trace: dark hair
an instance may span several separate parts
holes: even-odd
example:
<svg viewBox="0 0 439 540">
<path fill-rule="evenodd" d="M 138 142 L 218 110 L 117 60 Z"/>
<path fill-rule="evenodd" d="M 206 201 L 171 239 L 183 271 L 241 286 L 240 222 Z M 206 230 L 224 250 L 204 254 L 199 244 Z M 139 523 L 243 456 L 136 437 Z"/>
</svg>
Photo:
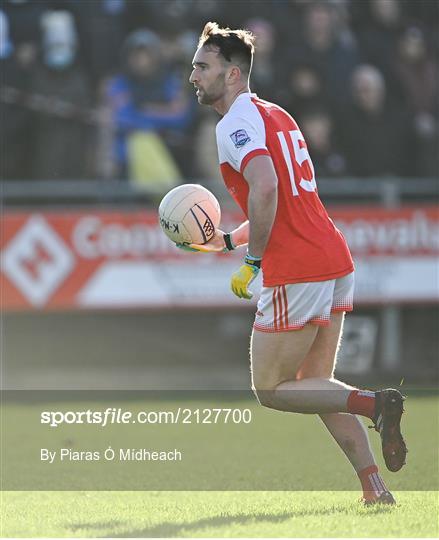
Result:
<svg viewBox="0 0 439 540">
<path fill-rule="evenodd" d="M 199 39 L 198 47 L 212 47 L 217 49 L 219 54 L 228 62 L 234 62 L 240 66 L 241 70 L 248 74 L 251 70 L 254 50 L 254 35 L 249 31 L 241 29 L 233 30 L 229 28 L 220 28 L 218 24 L 214 22 L 207 22 Z"/>
</svg>

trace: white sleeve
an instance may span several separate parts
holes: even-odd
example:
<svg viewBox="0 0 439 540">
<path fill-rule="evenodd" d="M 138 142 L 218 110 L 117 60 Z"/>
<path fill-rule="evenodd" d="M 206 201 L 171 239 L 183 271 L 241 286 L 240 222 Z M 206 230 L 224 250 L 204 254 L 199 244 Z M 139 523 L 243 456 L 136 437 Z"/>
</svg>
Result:
<svg viewBox="0 0 439 540">
<path fill-rule="evenodd" d="M 237 171 L 241 173 L 241 165 L 245 157 L 251 152 L 258 150 L 262 150 L 268 152 L 266 145 L 265 129 L 263 121 L 257 112 L 251 119 L 235 116 L 225 118 L 217 124 L 216 132 L 219 158 L 220 164 L 227 162 Z"/>
</svg>

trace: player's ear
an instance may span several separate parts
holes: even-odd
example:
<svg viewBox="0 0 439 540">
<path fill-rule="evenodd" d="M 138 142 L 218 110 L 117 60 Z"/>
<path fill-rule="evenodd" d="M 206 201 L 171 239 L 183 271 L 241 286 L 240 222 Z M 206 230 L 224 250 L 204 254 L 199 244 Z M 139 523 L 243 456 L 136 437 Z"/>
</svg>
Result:
<svg viewBox="0 0 439 540">
<path fill-rule="evenodd" d="M 240 80 L 241 78 L 241 71 L 239 67 L 240 66 L 234 65 L 229 68 L 227 79 L 227 81 L 231 84 L 232 84 Z"/>
</svg>

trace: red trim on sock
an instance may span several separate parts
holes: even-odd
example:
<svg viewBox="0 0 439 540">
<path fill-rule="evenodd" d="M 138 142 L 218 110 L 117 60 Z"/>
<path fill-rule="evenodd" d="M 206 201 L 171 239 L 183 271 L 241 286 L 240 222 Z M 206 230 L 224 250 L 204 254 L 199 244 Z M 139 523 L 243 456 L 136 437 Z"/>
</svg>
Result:
<svg viewBox="0 0 439 540">
<path fill-rule="evenodd" d="M 388 491 L 388 490 L 381 476 L 378 471 L 378 467 L 376 465 L 372 465 L 362 470 L 357 473 L 361 483 L 363 491 L 363 496 L 366 501 L 374 500 L 380 496 L 384 492 Z"/>
<path fill-rule="evenodd" d="M 366 392 L 361 390 L 354 390 L 350 392 L 347 401 L 347 412 L 353 414 L 358 414 L 373 419 L 375 412 L 375 394 Z"/>
</svg>

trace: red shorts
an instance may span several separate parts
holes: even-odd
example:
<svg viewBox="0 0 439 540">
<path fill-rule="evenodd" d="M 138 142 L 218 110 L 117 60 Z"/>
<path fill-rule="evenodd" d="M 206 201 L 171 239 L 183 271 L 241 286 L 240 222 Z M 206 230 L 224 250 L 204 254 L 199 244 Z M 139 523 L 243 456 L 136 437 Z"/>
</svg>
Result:
<svg viewBox="0 0 439 540">
<path fill-rule="evenodd" d="M 354 272 L 347 275 L 337 279 L 326 281 L 290 284 L 274 287 L 263 287 L 258 303 L 253 329 L 264 332 L 281 332 L 301 329 L 307 324 L 328 325 L 332 312 L 353 311 Z"/>
</svg>

